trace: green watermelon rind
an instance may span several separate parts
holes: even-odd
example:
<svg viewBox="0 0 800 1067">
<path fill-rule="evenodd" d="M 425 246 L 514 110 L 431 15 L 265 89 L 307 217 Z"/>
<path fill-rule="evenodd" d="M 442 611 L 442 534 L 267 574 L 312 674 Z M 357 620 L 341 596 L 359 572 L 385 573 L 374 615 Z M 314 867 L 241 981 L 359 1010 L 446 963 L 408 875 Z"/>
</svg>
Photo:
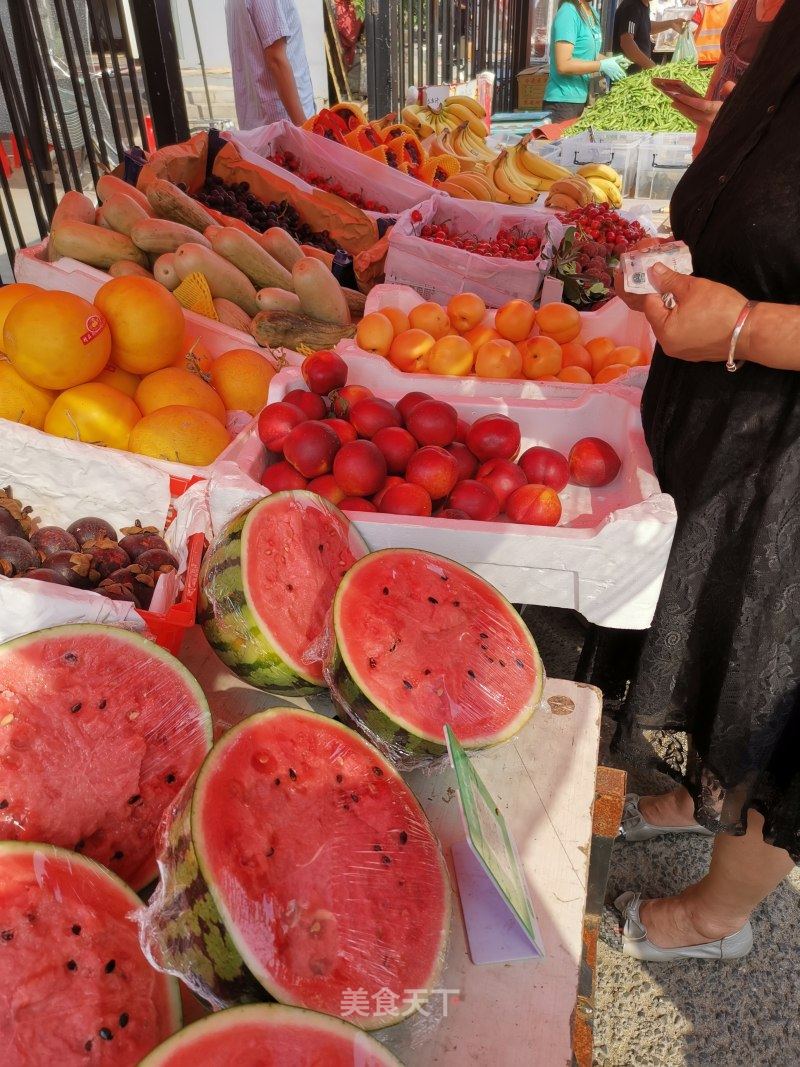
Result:
<svg viewBox="0 0 800 1067">
<path fill-rule="evenodd" d="M 160 928 L 160 941 L 168 945 L 165 964 L 171 972 L 182 976 L 201 997 L 217 1007 L 235 1003 L 250 1002 L 268 995 L 289 1006 L 304 1007 L 292 1000 L 292 993 L 275 982 L 237 934 L 236 923 L 222 900 L 213 874 L 204 863 L 202 852 L 203 833 L 200 827 L 203 786 L 226 747 L 235 742 L 240 732 L 255 728 L 263 721 L 284 715 L 317 719 L 316 714 L 295 707 L 269 709 L 250 717 L 235 726 L 220 739 L 206 758 L 198 773 L 191 796 L 187 796 L 169 831 L 172 855 L 160 860 L 162 884 L 167 893 L 167 899 L 160 901 L 160 912 L 175 916 L 174 921 L 165 923 L 158 916 L 155 921 Z M 427 988 L 432 990 L 444 964 L 452 907 L 447 868 L 440 850 L 436 849 L 445 888 L 446 913 L 443 917 L 440 941 Z M 384 1028 L 400 1022 L 416 1010 L 425 998 L 421 997 L 390 1018 L 383 1014 L 374 1018 L 358 1018 L 358 1028 L 366 1030 Z M 385 772 L 403 785 L 414 805 L 419 818 L 427 825 L 427 818 L 415 797 L 396 770 L 376 750 L 370 757 L 381 762 Z M 369 744 L 353 730 L 331 719 L 325 719 L 326 725 L 339 730 L 349 743 Z"/>
<path fill-rule="evenodd" d="M 173 1053 L 191 1047 L 195 1039 L 199 1040 L 216 1031 L 227 1031 L 242 1025 L 264 1022 L 277 1025 L 297 1026 L 302 1025 L 334 1036 L 352 1039 L 354 1046 L 354 1064 L 364 1062 L 367 1052 L 379 1060 L 383 1067 L 402 1067 L 400 1061 L 384 1046 L 360 1029 L 341 1019 L 302 1008 L 277 1004 L 259 1004 L 229 1008 L 197 1021 L 170 1037 L 140 1061 L 139 1067 L 165 1067 Z"/>
<path fill-rule="evenodd" d="M 200 578 L 199 618 L 207 640 L 223 663 L 243 680 L 257 688 L 286 695 L 310 695 L 325 687 L 324 683 L 311 676 L 302 660 L 296 660 L 277 641 L 268 621 L 254 609 L 247 582 L 247 529 L 267 511 L 276 505 L 282 506 L 288 499 L 325 508 L 347 524 L 347 518 L 329 501 L 307 491 L 297 490 L 271 494 L 230 522 L 206 554 Z M 365 553 L 367 549 L 351 525 L 350 537 L 357 537 Z"/>
<path fill-rule="evenodd" d="M 131 913 L 139 912 L 143 902 L 132 889 L 112 871 L 88 857 L 53 845 L 36 842 L 0 841 L 0 860 L 5 855 L 30 855 L 35 863 L 35 856 L 44 854 L 46 859 L 66 865 L 70 871 L 81 867 L 111 884 L 129 904 Z M 169 1023 L 174 1033 L 182 1027 L 183 1016 L 180 989 L 178 981 L 168 974 L 155 972 L 165 985 L 169 1015 Z"/>
<path fill-rule="evenodd" d="M 334 599 L 332 618 L 334 646 L 331 668 L 331 694 L 335 707 L 394 757 L 415 761 L 444 756 L 447 750 L 443 739 L 418 728 L 400 712 L 389 708 L 371 694 L 368 682 L 359 678 L 359 673 L 347 655 L 343 640 L 342 605 L 348 586 L 356 577 L 360 568 L 366 566 L 378 556 L 405 554 L 423 554 L 480 581 L 480 577 L 463 565 L 437 554 L 410 548 L 390 548 L 375 552 L 356 562 L 342 581 Z M 529 701 L 503 729 L 486 736 L 458 739 L 464 748 L 473 750 L 492 747 L 510 739 L 524 727 L 541 702 L 545 680 L 544 667 L 535 641 L 511 603 L 496 588 L 483 581 L 497 599 L 498 609 L 503 608 L 517 620 L 530 645 L 536 678 L 536 684 Z"/>
<path fill-rule="evenodd" d="M 213 723 L 210 708 L 203 689 L 192 673 L 171 653 L 134 631 L 100 624 L 87 624 L 79 623 L 51 627 L 12 639 L 0 645 L 0 676 L 2 676 L 2 658 L 5 652 L 19 650 L 38 643 L 43 639 L 57 635 L 68 635 L 71 631 L 82 637 L 95 635 L 106 639 L 110 638 L 131 644 L 140 652 L 149 655 L 176 673 L 181 680 L 192 693 L 199 711 L 199 723 L 205 738 L 206 756 L 213 746 Z M 140 891 L 151 883 L 159 874 L 154 860 L 144 882 L 131 888 Z"/>
</svg>

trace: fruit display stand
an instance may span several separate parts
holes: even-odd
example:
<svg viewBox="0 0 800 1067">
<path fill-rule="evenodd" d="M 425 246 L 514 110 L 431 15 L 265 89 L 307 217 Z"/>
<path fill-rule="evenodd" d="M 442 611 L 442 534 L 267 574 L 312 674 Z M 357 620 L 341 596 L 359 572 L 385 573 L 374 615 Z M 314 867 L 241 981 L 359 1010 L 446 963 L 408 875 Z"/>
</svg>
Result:
<svg viewBox="0 0 800 1067">
<path fill-rule="evenodd" d="M 470 423 L 483 415 L 500 412 L 517 421 L 522 433 L 522 450 L 538 444 L 567 453 L 579 438 L 595 435 L 604 438 L 624 460 L 620 474 L 608 488 L 591 490 L 570 484 L 564 492 L 562 524 L 558 527 L 522 526 L 512 523 L 353 513 L 352 518 L 370 548 L 407 547 L 427 549 L 463 563 L 493 584 L 512 602 L 576 609 L 590 622 L 609 627 L 637 629 L 648 627 L 655 607 L 677 518 L 672 498 L 661 493 L 643 437 L 638 391 L 611 387 L 607 390 L 586 389 L 580 397 L 534 400 L 505 397 L 446 395 L 460 416 Z M 358 365 L 357 381 L 392 403 L 408 391 L 408 384 L 395 381 L 385 388 L 386 362 L 372 357 Z M 281 400 L 290 390 L 304 386 L 300 370 L 287 367 L 271 380 L 269 402 Z M 426 384 L 431 391 L 435 379 L 429 377 Z"/>
<path fill-rule="evenodd" d="M 490 307 L 499 307 L 509 299 L 522 298 L 534 301 L 547 270 L 542 256 L 528 262 L 486 257 L 467 250 L 434 243 L 419 236 L 421 229 L 428 225 L 448 226 L 460 234 L 469 234 L 478 239 L 493 239 L 501 229 L 517 227 L 525 233 L 539 237 L 544 245 L 546 240 L 560 241 L 565 229 L 550 210 L 458 200 L 437 192 L 431 198 L 413 211 L 408 211 L 399 217 L 389 236 L 385 268 L 385 282 L 412 286 L 427 299 L 445 303 L 456 293 L 472 292 L 480 296 Z"/>
<path fill-rule="evenodd" d="M 603 811 L 595 789 L 601 712 L 600 692 L 589 686 L 553 679 L 546 683 L 543 702 L 531 721 L 512 741 L 473 756 L 474 765 L 504 815 L 519 851 L 546 952 L 545 959 L 476 966 L 469 959 L 462 917 L 455 903 L 442 989 L 449 990 L 447 1016 L 435 1022 L 433 1015 L 442 1002 L 438 996 L 430 1018 L 409 1020 L 380 1035 L 406 1067 L 497 1064 L 506 1067 L 547 1067 L 573 1060 L 584 1067 L 591 1063 L 592 995 L 596 937 L 595 910 L 601 900 L 607 874 L 609 836 L 615 835 L 621 803 L 622 775 L 603 791 L 616 793 L 605 827 L 592 819 Z M 254 690 L 223 668 L 196 629 L 185 643 L 182 659 L 202 684 L 217 722 L 232 724 L 269 706 L 285 706 L 286 699 Z M 450 866 L 450 848 L 464 837 L 452 770 L 417 772 L 407 779 L 441 840 Z M 300 697 L 292 702 L 329 715 L 333 711 L 327 698 L 321 695 L 309 706 Z M 185 997 L 193 1018 L 203 1012 L 192 997 Z M 498 1040 L 498 1022 L 503 1019 L 502 1045 Z"/>
<path fill-rule="evenodd" d="M 252 161 L 308 192 L 314 186 L 301 175 L 319 175 L 370 202 L 384 206 L 387 210 L 379 214 L 402 212 L 429 198 L 432 193 L 431 187 L 411 176 L 342 145 L 298 127 L 287 121 L 283 121 L 249 131 L 232 131 L 223 135 L 236 144 L 244 158 Z M 288 153 L 298 161 L 300 172 L 294 173 L 272 161 L 273 156 Z"/>
</svg>

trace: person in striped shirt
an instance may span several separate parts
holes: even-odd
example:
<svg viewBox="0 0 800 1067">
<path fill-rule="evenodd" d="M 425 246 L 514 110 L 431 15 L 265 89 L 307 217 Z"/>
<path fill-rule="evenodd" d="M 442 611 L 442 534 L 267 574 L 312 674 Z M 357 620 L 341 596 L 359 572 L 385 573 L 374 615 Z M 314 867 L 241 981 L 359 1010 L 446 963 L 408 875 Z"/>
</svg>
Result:
<svg viewBox="0 0 800 1067">
<path fill-rule="evenodd" d="M 315 112 L 314 97 L 299 13 L 294 0 L 226 0 L 227 35 L 232 69 L 235 102 L 239 127 L 246 130 L 287 119 L 299 126 Z"/>
</svg>

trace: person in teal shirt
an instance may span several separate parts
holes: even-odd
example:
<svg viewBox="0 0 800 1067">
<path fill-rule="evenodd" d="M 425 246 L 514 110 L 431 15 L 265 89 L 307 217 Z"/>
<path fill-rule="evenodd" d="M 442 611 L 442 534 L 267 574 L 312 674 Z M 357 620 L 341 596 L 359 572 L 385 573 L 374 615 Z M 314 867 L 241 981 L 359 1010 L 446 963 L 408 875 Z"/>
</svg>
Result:
<svg viewBox="0 0 800 1067">
<path fill-rule="evenodd" d="M 552 26 L 551 39 L 550 74 L 545 90 L 543 108 L 551 113 L 552 121 L 561 122 L 577 118 L 582 114 L 588 100 L 591 75 L 601 73 L 613 81 L 623 78 L 626 74 L 613 58 L 605 58 L 600 55 L 602 37 L 598 14 L 586 0 L 561 0 Z"/>
</svg>

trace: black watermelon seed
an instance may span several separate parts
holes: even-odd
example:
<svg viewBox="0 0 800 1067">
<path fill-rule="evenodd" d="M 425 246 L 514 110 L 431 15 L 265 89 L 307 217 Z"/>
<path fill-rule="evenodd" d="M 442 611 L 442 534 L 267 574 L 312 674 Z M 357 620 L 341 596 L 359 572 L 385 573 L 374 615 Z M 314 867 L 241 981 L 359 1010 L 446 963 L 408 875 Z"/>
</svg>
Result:
<svg viewBox="0 0 800 1067">
<path fill-rule="evenodd" d="M 165 782 L 168 784 L 172 784 L 175 780 L 175 775 L 172 773 L 168 773 L 165 778 Z"/>
<path fill-rule="evenodd" d="M 404 887 L 405 883 L 405 881 L 403 880 L 398 880 L 397 884 L 399 888 L 400 887 Z"/>
<path fill-rule="evenodd" d="M 428 600 L 431 604 L 437 605 L 440 602 L 434 597 L 429 595 Z"/>
<path fill-rule="evenodd" d="M 8 807 L 10 802 L 6 799 L 4 799 L 0 801 L 0 810 L 2 810 Z"/>
<path fill-rule="evenodd" d="M 65 661 L 69 663 L 77 663 L 79 657 L 73 652 L 67 652 L 64 656 Z"/>
<path fill-rule="evenodd" d="M 377 661 L 374 657 L 370 657 L 368 661 L 368 666 L 369 664 L 370 669 L 375 669 L 377 666 Z"/>
<path fill-rule="evenodd" d="M 343 776 L 341 774 L 337 774 L 336 777 L 336 782 L 340 784 L 343 780 Z"/>
<path fill-rule="evenodd" d="M 128 1013 L 123 1013 L 119 1016 L 119 1020 L 118 1020 L 120 1028 L 125 1028 L 129 1021 L 129 1017 Z"/>
<path fill-rule="evenodd" d="M 128 804 L 133 805 L 137 804 L 142 798 L 140 794 L 135 794 L 128 799 Z"/>
<path fill-rule="evenodd" d="M 350 805 L 346 803 L 345 802 L 342 806 L 344 811 L 349 811 L 350 809 Z"/>
<path fill-rule="evenodd" d="M 389 591 L 388 587 L 383 587 L 383 588 L 382 592 L 384 596 L 388 596 L 389 595 Z"/>
<path fill-rule="evenodd" d="M 124 854 L 122 851 L 118 850 L 112 855 L 112 860 L 120 860 L 123 858 Z"/>
<path fill-rule="evenodd" d="M 275 850 L 274 846 L 267 851 L 265 853 L 266 858 L 270 858 L 274 855 L 275 851 Z"/>
<path fill-rule="evenodd" d="M 75 960 L 72 959 L 68 960 L 66 965 L 68 970 L 73 971 L 73 972 L 77 970 L 78 966 Z"/>
<path fill-rule="evenodd" d="M 295 771 L 291 768 L 290 767 L 288 771 L 290 779 L 293 781 L 297 779 L 297 775 Z"/>
<path fill-rule="evenodd" d="M 351 799 L 354 803 L 358 803 L 359 802 L 359 798 L 357 794 L 353 793 L 351 795 Z"/>
<path fill-rule="evenodd" d="M 71 713 L 76 713 L 80 711 L 83 705 L 79 702 L 75 704 L 70 708 Z"/>
<path fill-rule="evenodd" d="M 467 672 L 468 676 L 473 679 L 476 677 L 475 672 L 471 669 L 470 668 Z"/>
<path fill-rule="evenodd" d="M 481 632 L 479 635 L 480 638 L 484 639 L 488 639 L 488 634 L 484 632 Z"/>
<path fill-rule="evenodd" d="M 107 705 L 107 700 L 103 699 L 99 702 L 98 707 L 101 711 L 105 709 Z"/>
<path fill-rule="evenodd" d="M 85 1051 L 89 1052 L 92 1050 L 93 1044 L 92 1040 L 91 1039 L 86 1041 L 84 1047 Z"/>
<path fill-rule="evenodd" d="M 427 676 L 431 674 L 432 673 L 430 668 L 426 668 L 423 672 L 424 675 Z"/>
<path fill-rule="evenodd" d="M 318 546 L 318 550 L 319 552 L 323 552 L 324 550 L 324 546 L 323 544 L 319 544 Z"/>
<path fill-rule="evenodd" d="M 14 934 L 12 930 L 4 930 L 0 935 L 3 941 L 8 942 L 13 941 Z"/>
<path fill-rule="evenodd" d="M 524 662 L 519 659 L 515 659 L 515 662 L 518 667 L 522 669 L 524 666 Z"/>
<path fill-rule="evenodd" d="M 488 651 L 488 647 L 484 644 L 482 643 L 480 646 L 481 650 L 485 651 L 486 652 Z"/>
<path fill-rule="evenodd" d="M 452 603 L 454 607 L 458 608 L 459 606 L 460 608 L 460 601 L 458 600 L 454 600 Z"/>
<path fill-rule="evenodd" d="M 82 850 L 85 846 L 85 841 L 82 839 L 75 844 L 73 851 L 77 852 Z"/>
<path fill-rule="evenodd" d="M 79 935 L 81 932 L 81 926 L 77 924 L 74 924 L 71 928 L 71 932 L 75 935 Z"/>
<path fill-rule="evenodd" d="M 401 831 L 399 835 L 399 840 L 402 845 L 406 844 L 408 839 L 407 832 Z"/>
<path fill-rule="evenodd" d="M 500 667 L 505 668 L 506 665 L 504 661 L 502 660 L 498 660 Z"/>
<path fill-rule="evenodd" d="M 34 913 L 29 913 L 25 916 L 30 924 L 34 924 L 37 920 L 37 915 Z"/>
<path fill-rule="evenodd" d="M 288 583 L 287 583 L 286 587 L 287 591 L 292 592 L 294 588 L 292 584 Z"/>
<path fill-rule="evenodd" d="M 391 864 L 391 857 L 385 854 L 384 853 L 381 857 L 381 861 L 384 865 L 388 865 Z"/>
<path fill-rule="evenodd" d="M 378 777 L 382 777 L 383 776 L 383 772 L 381 768 L 375 765 L 372 769 L 374 774 Z"/>
<path fill-rule="evenodd" d="M 280 786 L 281 781 L 280 777 L 276 777 L 274 780 L 274 785 L 276 786 Z"/>
<path fill-rule="evenodd" d="M 441 574 L 443 575 L 440 575 L 441 580 L 446 581 L 450 580 L 449 579 L 449 577 L 445 574 Z"/>
<path fill-rule="evenodd" d="M 115 970 L 116 962 L 113 958 L 106 963 L 105 968 L 105 973 L 111 973 Z"/>
<path fill-rule="evenodd" d="M 413 689 L 413 685 L 409 680 L 405 679 L 403 679 L 403 685 L 407 690 L 411 690 Z"/>
<path fill-rule="evenodd" d="M 377 852 L 381 852 L 382 848 L 380 844 L 377 843 L 373 845 L 373 850 Z"/>
<path fill-rule="evenodd" d="M 113 1035 L 110 1029 L 104 1027 L 99 1030 L 99 1036 L 104 1040 L 109 1041 L 113 1040 Z"/>
</svg>

